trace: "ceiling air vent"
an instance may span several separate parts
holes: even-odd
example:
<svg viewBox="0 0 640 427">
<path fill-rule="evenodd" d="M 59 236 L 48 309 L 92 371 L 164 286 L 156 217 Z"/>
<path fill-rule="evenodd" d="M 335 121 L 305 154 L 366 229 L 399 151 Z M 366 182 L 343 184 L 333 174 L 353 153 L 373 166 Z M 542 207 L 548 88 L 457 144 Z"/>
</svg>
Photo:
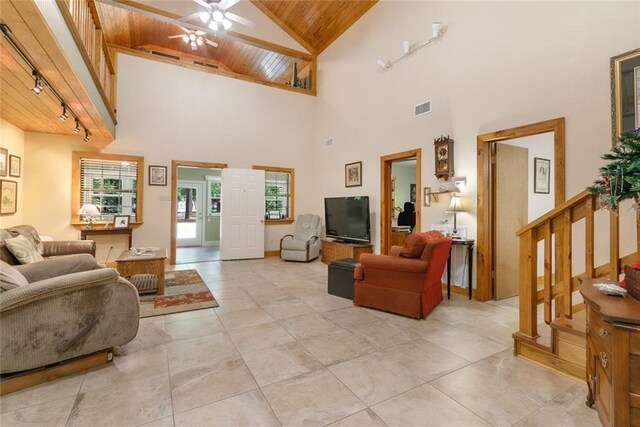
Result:
<svg viewBox="0 0 640 427">
<path fill-rule="evenodd" d="M 431 112 L 431 101 L 427 101 L 423 103 L 415 106 L 414 111 L 414 117 L 417 117 Z"/>
<path fill-rule="evenodd" d="M 176 56 L 153 50 L 150 52 L 154 55 L 176 60 L 180 60 L 180 58 Z"/>
<path fill-rule="evenodd" d="M 216 65 L 203 62 L 199 61 L 194 61 L 194 64 L 215 69 L 216 69 L 220 68 Z"/>
</svg>

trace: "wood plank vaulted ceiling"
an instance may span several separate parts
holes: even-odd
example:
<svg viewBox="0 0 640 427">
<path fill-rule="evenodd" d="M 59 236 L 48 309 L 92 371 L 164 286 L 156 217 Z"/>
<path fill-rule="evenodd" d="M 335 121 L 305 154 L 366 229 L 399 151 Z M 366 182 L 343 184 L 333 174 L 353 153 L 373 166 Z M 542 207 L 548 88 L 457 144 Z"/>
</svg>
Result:
<svg viewBox="0 0 640 427">
<path fill-rule="evenodd" d="M 307 51 L 293 49 L 241 34 L 240 26 L 232 28 L 224 38 L 205 35 L 210 39 L 218 43 L 218 47 L 205 45 L 193 51 L 179 38 L 170 40 L 168 36 L 182 33 L 174 23 L 180 16 L 161 9 L 163 1 L 140 3 L 128 0 L 116 0 L 110 5 L 100 0 L 87 0 L 95 3 L 102 24 L 103 36 L 111 49 L 117 48 L 154 58 L 174 61 L 178 58 L 183 62 L 200 64 L 202 69 L 251 81 L 284 88 L 292 80 L 294 63 L 298 64 L 299 73 L 304 76 L 313 71 L 316 57 L 368 11 L 379 0 L 248 0 Z M 29 90 L 33 81 L 30 70 L 2 39 L 0 47 L 2 86 L 0 108 L 0 116 L 23 130 L 73 135 L 72 126 L 62 125 L 58 117 L 59 104 L 50 95 L 35 97 Z M 67 98 L 74 106 L 95 136 L 112 139 L 95 113 L 92 101 L 84 91 L 75 91 L 81 95 L 76 100 L 72 95 Z M 31 29 L 23 34 L 39 43 L 37 34 L 41 33 L 42 22 L 30 23 L 27 14 L 7 20 L 4 12 L 0 22 Z M 58 74 L 68 81 L 69 77 L 55 69 L 47 77 L 54 82 Z M 20 4 L 23 0 L 2 0 L 5 6 Z M 19 40 L 23 46 L 30 46 L 32 40 Z M 202 26 L 197 19 L 188 24 Z M 315 86 L 308 93 L 315 94 Z M 66 64 L 57 69 L 68 68 Z M 34 12 L 35 7 L 28 5 Z"/>
</svg>

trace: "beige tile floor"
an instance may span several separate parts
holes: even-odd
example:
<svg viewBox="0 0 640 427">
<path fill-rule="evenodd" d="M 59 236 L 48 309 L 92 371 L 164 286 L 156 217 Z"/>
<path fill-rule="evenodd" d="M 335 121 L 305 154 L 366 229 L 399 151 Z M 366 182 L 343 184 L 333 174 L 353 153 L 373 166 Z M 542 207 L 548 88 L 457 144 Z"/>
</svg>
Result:
<svg viewBox="0 0 640 427">
<path fill-rule="evenodd" d="M 124 347 L 125 354 L 112 364 L 0 398 L 0 426 L 137 426 L 307 426 L 490 426 L 599 426 L 595 411 L 584 406 L 586 388 L 583 384 L 513 356 L 511 333 L 517 329 L 517 300 L 481 304 L 458 296 L 439 305 L 427 320 L 417 320 L 353 306 L 350 301 L 326 294 L 327 266 L 317 261 L 309 264 L 286 263 L 274 258 L 262 260 L 202 263 L 176 266 L 180 269 L 196 268 L 221 304 L 219 308 L 142 319 L 138 337 Z"/>
</svg>

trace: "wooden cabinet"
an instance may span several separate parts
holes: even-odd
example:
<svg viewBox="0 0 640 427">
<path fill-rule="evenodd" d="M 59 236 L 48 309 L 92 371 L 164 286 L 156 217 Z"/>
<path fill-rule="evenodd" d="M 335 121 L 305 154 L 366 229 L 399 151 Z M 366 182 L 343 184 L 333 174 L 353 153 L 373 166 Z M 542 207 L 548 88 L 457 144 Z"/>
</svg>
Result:
<svg viewBox="0 0 640 427">
<path fill-rule="evenodd" d="M 364 244 L 344 243 L 326 239 L 322 239 L 322 252 L 321 261 L 326 264 L 328 264 L 337 259 L 342 259 L 347 258 L 358 259 L 361 254 L 366 253 L 373 253 L 373 244 Z"/>
<path fill-rule="evenodd" d="M 604 426 L 640 426 L 640 301 L 628 296 L 624 298 L 602 295 L 593 285 L 594 279 L 585 279 L 580 289 L 585 300 L 587 312 L 587 378 L 589 390 L 587 401 L 588 406 L 595 404 L 600 420 Z"/>
</svg>

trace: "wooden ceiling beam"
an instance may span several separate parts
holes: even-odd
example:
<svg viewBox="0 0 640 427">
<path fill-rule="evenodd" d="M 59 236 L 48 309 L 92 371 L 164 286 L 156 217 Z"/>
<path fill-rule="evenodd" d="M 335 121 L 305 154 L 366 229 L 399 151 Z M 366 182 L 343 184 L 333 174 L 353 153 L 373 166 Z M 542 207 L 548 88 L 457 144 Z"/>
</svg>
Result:
<svg viewBox="0 0 640 427">
<path fill-rule="evenodd" d="M 329 38 L 325 39 L 323 44 L 317 48 L 317 53 L 318 55 L 322 52 L 344 33 L 367 12 L 376 4 L 378 0 L 374 0 L 369 2 L 364 2 L 366 7 L 359 9 L 357 13 L 353 14 L 350 18 L 349 22 L 345 22 L 341 31 L 335 31 Z"/>
<path fill-rule="evenodd" d="M 219 37 L 215 32 L 207 27 L 186 22 L 178 21 L 181 16 L 159 9 L 129 0 L 96 0 L 97 2 L 114 7 L 120 8 L 147 16 L 161 21 L 184 27 L 191 30 L 200 30 L 214 37 Z M 241 42 L 256 47 L 269 50 L 291 57 L 307 61 L 313 60 L 313 55 L 256 38 L 231 31 L 227 31 L 225 38 Z"/>
<path fill-rule="evenodd" d="M 250 0 L 252 4 L 256 7 L 272 21 L 288 34 L 291 37 L 313 55 L 316 55 L 316 49 L 283 21 L 260 0 Z"/>
</svg>

